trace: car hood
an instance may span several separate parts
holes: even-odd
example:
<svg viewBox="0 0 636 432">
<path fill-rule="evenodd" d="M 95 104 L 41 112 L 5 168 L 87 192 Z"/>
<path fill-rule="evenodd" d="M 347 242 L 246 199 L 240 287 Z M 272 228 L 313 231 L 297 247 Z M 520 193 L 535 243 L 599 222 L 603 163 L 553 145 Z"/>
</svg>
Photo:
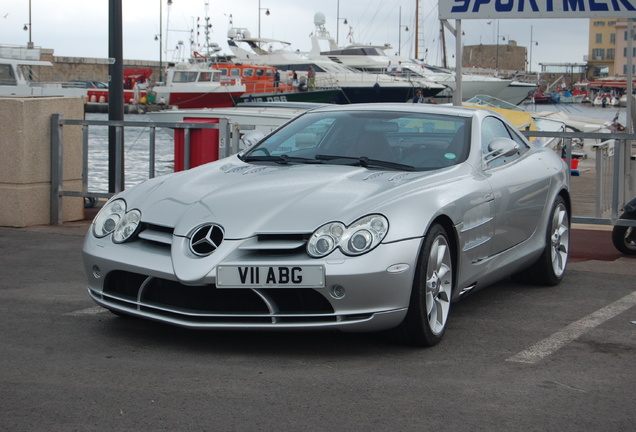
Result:
<svg viewBox="0 0 636 432">
<path fill-rule="evenodd" d="M 292 165 L 246 164 L 234 156 L 225 160 L 195 168 L 188 171 L 158 178 L 139 185 L 122 193 L 130 209 L 137 208 L 141 211 L 145 222 L 175 228 L 174 235 L 187 236 L 193 228 L 205 222 L 216 222 L 224 227 L 226 238 L 241 239 L 260 233 L 304 233 L 311 232 L 324 223 L 336 220 L 348 224 L 361 217 L 373 212 L 382 212 L 388 202 L 405 195 L 407 185 L 434 176 L 434 172 L 412 172 L 373 170 L 359 167 L 304 164 Z"/>
</svg>

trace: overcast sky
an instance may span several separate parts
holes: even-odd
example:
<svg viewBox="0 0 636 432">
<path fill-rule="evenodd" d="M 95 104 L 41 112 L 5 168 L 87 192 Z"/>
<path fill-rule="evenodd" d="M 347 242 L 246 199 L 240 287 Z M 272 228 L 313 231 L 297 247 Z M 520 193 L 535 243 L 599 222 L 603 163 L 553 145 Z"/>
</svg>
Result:
<svg viewBox="0 0 636 432">
<path fill-rule="evenodd" d="M 159 44 L 155 39 L 162 29 L 164 44 L 163 60 L 171 60 L 174 54 L 173 47 L 182 39 L 189 48 L 189 31 L 206 17 L 206 2 L 212 28 L 211 39 L 222 47 L 222 53 L 230 53 L 226 43 L 230 14 L 235 26 L 249 28 L 253 37 L 257 35 L 260 16 L 261 37 L 290 41 L 294 50 L 307 51 L 311 48 L 309 36 L 314 30 L 314 15 L 321 11 L 326 17 L 326 28 L 335 39 L 337 34 L 341 46 L 346 45 L 351 25 L 355 42 L 381 44 L 390 43 L 395 49 L 388 54 L 397 53 L 400 37 L 402 54 L 414 55 L 415 0 L 322 0 L 318 1 L 282 0 L 174 0 L 169 7 L 166 0 L 123 0 L 123 51 L 125 59 L 159 60 Z M 26 45 L 29 40 L 29 32 L 22 29 L 29 21 L 29 2 L 31 5 L 31 39 L 35 46 L 54 49 L 54 55 L 102 58 L 108 58 L 108 12 L 109 0 L 0 0 L 0 45 Z M 483 20 L 463 20 L 464 45 L 507 43 L 508 39 L 516 40 L 519 45 L 528 47 L 533 42 L 532 58 L 533 68 L 538 70 L 538 63 L 583 62 L 587 51 L 589 29 L 587 20 L 517 20 L 490 21 Z M 437 0 L 421 0 L 425 44 L 428 49 L 427 63 L 441 65 L 441 56 Z M 447 56 L 452 67 L 454 63 L 455 40 L 447 34 Z M 163 14 L 163 25 L 160 27 L 160 4 Z M 198 43 L 203 43 L 203 28 Z M 268 8 L 270 15 L 264 14 Z"/>
</svg>

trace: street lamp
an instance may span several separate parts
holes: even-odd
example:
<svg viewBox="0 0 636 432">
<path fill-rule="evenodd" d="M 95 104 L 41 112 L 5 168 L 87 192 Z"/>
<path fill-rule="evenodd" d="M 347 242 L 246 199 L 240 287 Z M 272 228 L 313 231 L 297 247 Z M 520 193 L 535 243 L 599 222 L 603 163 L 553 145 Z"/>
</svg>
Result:
<svg viewBox="0 0 636 432">
<path fill-rule="evenodd" d="M 402 28 L 404 28 L 404 31 L 407 32 L 409 31 L 408 26 L 404 25 L 401 24 L 401 7 L 400 5 L 399 12 L 399 30 L 398 49 L 398 55 L 402 56 L 401 55 L 401 38 Z"/>
<path fill-rule="evenodd" d="M 27 48 L 29 49 L 33 49 L 34 45 L 32 41 L 32 31 L 31 10 L 31 0 L 29 0 L 29 21 L 28 23 L 24 25 L 23 30 L 25 31 L 29 31 L 29 36 Z"/>
<path fill-rule="evenodd" d="M 259 8 L 258 23 L 258 37 L 260 40 L 261 34 L 261 11 L 264 10 L 265 10 L 265 15 L 268 16 L 270 15 L 270 12 L 268 8 L 261 8 L 261 1 L 259 0 L 258 4 Z"/>
<path fill-rule="evenodd" d="M 346 18 L 340 18 L 339 11 L 339 0 L 338 0 L 337 5 L 337 38 L 336 36 L 337 45 L 339 45 L 339 21 L 342 20 L 343 20 L 343 24 L 347 26 L 348 22 Z"/>
</svg>

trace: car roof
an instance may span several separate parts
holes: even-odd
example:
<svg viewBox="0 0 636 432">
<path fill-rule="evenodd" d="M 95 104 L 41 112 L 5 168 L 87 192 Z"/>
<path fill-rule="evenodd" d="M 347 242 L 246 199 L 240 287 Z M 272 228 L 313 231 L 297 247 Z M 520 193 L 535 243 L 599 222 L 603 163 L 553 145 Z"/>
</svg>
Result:
<svg viewBox="0 0 636 432">
<path fill-rule="evenodd" d="M 403 112 L 424 113 L 457 116 L 468 117 L 481 116 L 478 112 L 486 110 L 477 110 L 473 108 L 461 107 L 449 105 L 423 104 L 403 103 L 363 103 L 361 104 L 333 105 L 317 108 L 310 111 L 315 112 L 322 112 L 355 111 L 386 111 Z"/>
</svg>

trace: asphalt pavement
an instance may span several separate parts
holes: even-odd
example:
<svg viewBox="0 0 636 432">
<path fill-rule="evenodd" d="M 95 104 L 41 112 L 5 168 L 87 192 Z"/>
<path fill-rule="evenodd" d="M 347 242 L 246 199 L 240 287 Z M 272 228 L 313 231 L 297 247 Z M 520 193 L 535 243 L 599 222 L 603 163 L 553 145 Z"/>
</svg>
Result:
<svg viewBox="0 0 636 432">
<path fill-rule="evenodd" d="M 55 226 L 0 228 L 0 347 L 0 431 L 380 431 L 633 431 L 636 423 L 636 259 L 621 255 L 612 246 L 609 230 L 576 225 L 572 230 L 571 257 L 565 280 L 557 288 L 533 287 L 506 280 L 473 294 L 453 305 L 445 339 L 435 348 L 419 349 L 397 345 L 373 334 L 193 331 L 141 320 L 118 317 L 96 306 L 86 293 L 81 256 L 83 236 L 88 228 L 89 220 Z"/>
</svg>

